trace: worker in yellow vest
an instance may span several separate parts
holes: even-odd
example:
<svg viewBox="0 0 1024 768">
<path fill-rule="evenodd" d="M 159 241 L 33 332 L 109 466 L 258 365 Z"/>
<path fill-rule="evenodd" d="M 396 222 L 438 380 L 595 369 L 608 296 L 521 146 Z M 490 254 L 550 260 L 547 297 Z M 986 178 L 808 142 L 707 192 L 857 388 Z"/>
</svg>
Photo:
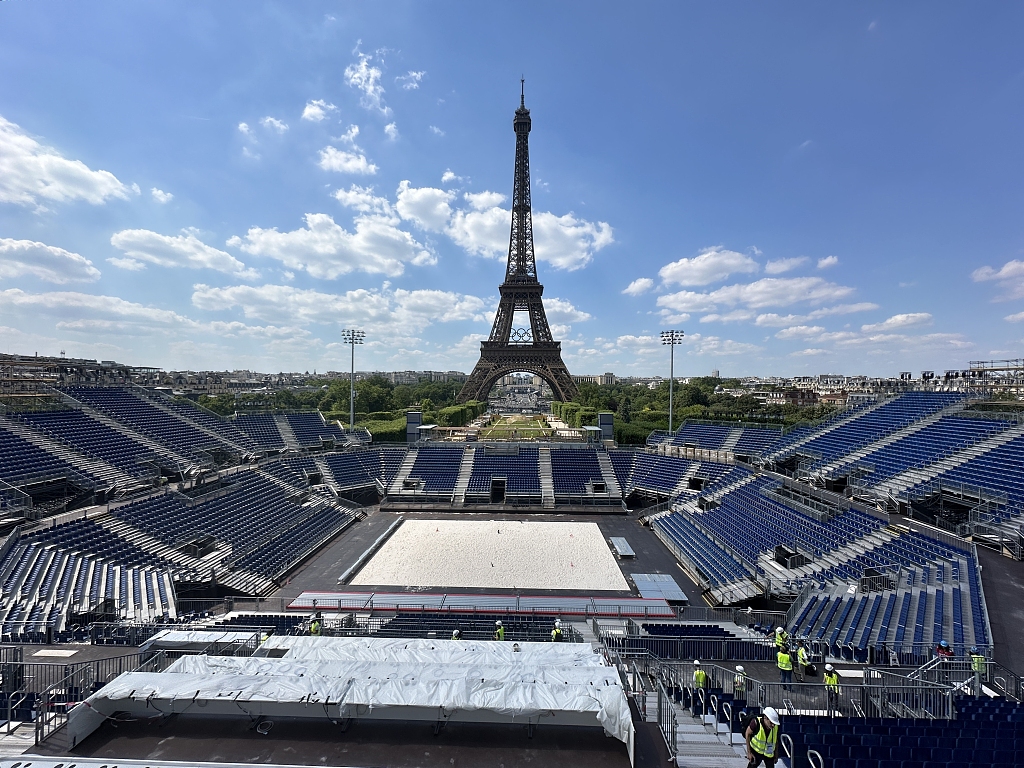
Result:
<svg viewBox="0 0 1024 768">
<path fill-rule="evenodd" d="M 698 660 L 694 660 L 693 665 L 693 685 L 695 689 L 708 689 L 708 675 L 701 667 L 701 662 Z"/>
<path fill-rule="evenodd" d="M 985 656 L 981 654 L 976 646 L 972 646 L 970 650 L 971 663 L 974 674 L 974 692 L 975 696 L 980 696 L 982 683 L 987 681 L 987 660 Z"/>
<path fill-rule="evenodd" d="M 747 768 L 756 768 L 763 762 L 766 768 L 774 768 L 778 757 L 778 751 L 780 724 L 780 719 L 776 710 L 771 707 L 766 707 L 761 716 L 752 720 L 745 733 L 748 762 Z"/>
<path fill-rule="evenodd" d="M 494 640 L 499 641 L 503 641 L 505 638 L 505 630 L 500 620 L 495 622 Z"/>
<path fill-rule="evenodd" d="M 789 635 L 782 626 L 778 626 L 775 631 L 775 643 L 777 648 L 780 648 L 784 645 L 788 645 Z"/>
<path fill-rule="evenodd" d="M 839 680 L 839 676 L 832 664 L 826 664 L 824 670 L 823 678 L 827 696 L 828 708 L 830 715 L 833 710 L 837 709 L 838 699 L 840 691 Z"/>
<path fill-rule="evenodd" d="M 802 683 L 806 682 L 807 669 L 811 664 L 810 655 L 803 641 L 798 641 L 797 656 L 799 680 Z"/>
<path fill-rule="evenodd" d="M 777 653 L 777 665 L 780 671 L 780 680 L 783 690 L 792 691 L 793 673 L 793 658 L 787 645 L 783 645 Z"/>
<path fill-rule="evenodd" d="M 554 623 L 554 627 L 551 633 L 552 642 L 561 642 L 563 639 L 563 634 L 560 619 L 556 619 Z"/>
</svg>

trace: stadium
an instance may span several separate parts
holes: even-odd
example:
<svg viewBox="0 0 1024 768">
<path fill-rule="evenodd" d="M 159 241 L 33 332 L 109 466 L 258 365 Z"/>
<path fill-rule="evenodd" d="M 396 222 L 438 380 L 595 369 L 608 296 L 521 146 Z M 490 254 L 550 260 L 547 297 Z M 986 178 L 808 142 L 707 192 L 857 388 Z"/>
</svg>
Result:
<svg viewBox="0 0 1024 768">
<path fill-rule="evenodd" d="M 0 507 L 5 536 L 0 552 L 3 763 L 22 766 L 266 764 L 319 765 L 747 765 L 744 729 L 763 720 L 781 727 L 777 754 L 790 766 L 840 768 L 1017 765 L 1024 740 L 1020 636 L 1024 428 L 1018 411 L 999 410 L 983 371 L 906 381 L 901 390 L 865 398 L 820 423 L 789 429 L 761 424 L 690 420 L 631 449 L 615 444 L 613 414 L 599 414 L 595 426 L 572 428 L 541 407 L 529 424 L 495 406 L 461 428 L 424 424 L 422 411 L 408 409 L 404 442 L 387 442 L 309 411 L 266 410 L 222 416 L 155 388 L 133 385 L 128 367 L 91 361 L 4 356 L 10 400 L 0 417 Z M 544 313 L 533 250 L 528 151 L 529 113 L 522 98 L 515 116 L 516 168 L 508 265 L 493 329 L 458 399 L 485 403 L 498 380 L 518 371 L 538 376 L 558 402 L 572 399 L 574 386 Z M 19 382 L 32 395 L 16 404 Z"/>
</svg>

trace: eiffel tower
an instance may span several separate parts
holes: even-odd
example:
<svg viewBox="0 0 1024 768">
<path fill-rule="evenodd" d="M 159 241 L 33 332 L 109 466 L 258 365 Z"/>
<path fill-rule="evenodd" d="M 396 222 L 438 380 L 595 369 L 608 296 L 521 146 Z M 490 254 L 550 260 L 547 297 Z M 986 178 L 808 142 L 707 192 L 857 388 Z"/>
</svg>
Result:
<svg viewBox="0 0 1024 768">
<path fill-rule="evenodd" d="M 560 342 L 553 340 L 542 302 L 543 287 L 537 277 L 533 237 L 528 138 L 531 127 L 530 113 L 526 106 L 523 80 L 520 107 L 516 110 L 513 125 L 516 136 L 516 149 L 510 242 L 505 280 L 500 286 L 500 302 L 489 339 L 481 343 L 481 357 L 458 396 L 458 402 L 473 400 L 485 401 L 497 379 L 514 372 L 532 372 L 551 386 L 555 399 L 570 401 L 577 393 L 577 387 L 561 358 Z M 515 312 L 525 312 L 529 315 L 530 328 L 513 327 Z"/>
</svg>

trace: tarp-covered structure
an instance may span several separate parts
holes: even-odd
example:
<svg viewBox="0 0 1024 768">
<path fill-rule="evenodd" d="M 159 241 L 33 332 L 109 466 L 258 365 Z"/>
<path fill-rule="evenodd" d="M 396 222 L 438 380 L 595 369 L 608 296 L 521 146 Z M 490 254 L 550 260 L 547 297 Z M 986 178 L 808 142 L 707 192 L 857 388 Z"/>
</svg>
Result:
<svg viewBox="0 0 1024 768">
<path fill-rule="evenodd" d="M 219 716 L 230 715 L 318 718 L 342 721 L 352 718 L 474 722 L 596 726 L 625 743 L 632 759 L 634 729 L 618 671 L 587 644 L 476 642 L 442 640 L 271 636 L 252 657 L 182 656 L 161 672 L 131 672 L 118 677 L 69 713 L 68 728 L 73 743 L 78 743 L 109 717 L 120 711 L 139 718 L 175 714 Z"/>
</svg>

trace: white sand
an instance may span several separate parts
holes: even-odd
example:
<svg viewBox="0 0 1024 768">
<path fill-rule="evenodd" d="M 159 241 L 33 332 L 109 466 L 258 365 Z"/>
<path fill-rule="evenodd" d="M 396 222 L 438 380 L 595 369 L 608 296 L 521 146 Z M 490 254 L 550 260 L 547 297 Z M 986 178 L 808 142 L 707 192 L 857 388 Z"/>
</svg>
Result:
<svg viewBox="0 0 1024 768">
<path fill-rule="evenodd" d="M 407 520 L 352 580 L 352 584 L 363 585 L 458 588 L 463 587 L 514 589 L 607 590 L 628 591 L 628 586 L 597 524 L 572 522 Z"/>
</svg>

